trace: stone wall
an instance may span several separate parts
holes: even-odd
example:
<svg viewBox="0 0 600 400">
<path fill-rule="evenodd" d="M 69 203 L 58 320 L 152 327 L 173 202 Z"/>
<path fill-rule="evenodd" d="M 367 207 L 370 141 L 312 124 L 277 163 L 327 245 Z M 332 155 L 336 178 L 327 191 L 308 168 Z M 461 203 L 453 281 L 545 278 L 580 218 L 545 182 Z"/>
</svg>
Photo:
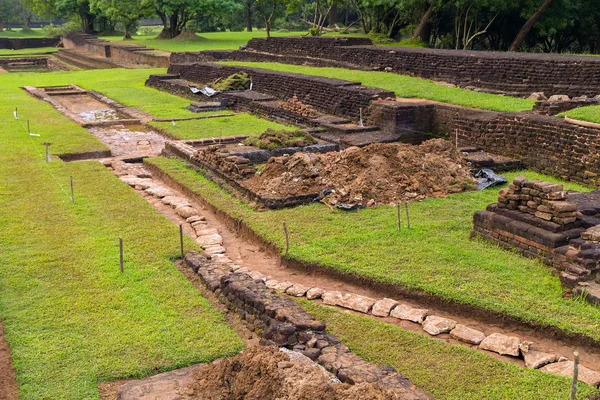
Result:
<svg viewBox="0 0 600 400">
<path fill-rule="evenodd" d="M 547 95 L 558 94 L 565 94 L 572 97 L 584 95 L 593 96 L 600 94 L 600 59 L 592 57 L 542 54 L 424 49 L 359 45 L 332 45 L 330 39 L 321 43 L 322 38 L 286 38 L 252 39 L 248 44 L 248 48 L 257 51 L 285 55 L 300 55 L 337 61 L 350 62 L 363 68 L 387 70 L 393 72 L 453 83 L 462 87 L 480 88 L 492 92 L 504 93 L 522 96 L 527 96 L 533 92 L 543 92 Z"/>
<path fill-rule="evenodd" d="M 275 290 L 269 289 L 261 279 L 255 279 L 248 273 L 237 270 L 229 264 L 216 262 L 200 254 L 192 252 L 185 257 L 185 262 L 200 278 L 207 287 L 216 294 L 219 300 L 238 313 L 250 328 L 262 335 L 262 343 L 293 349 L 316 361 L 344 383 L 355 384 L 363 382 L 376 382 L 380 387 L 397 391 L 398 397 L 407 400 L 431 399 L 428 395 L 414 387 L 410 381 L 391 367 L 382 368 L 365 361 L 354 354 L 334 336 L 325 332 L 326 326 L 323 322 L 316 320 L 295 303 L 290 297 L 278 294 Z"/>
<path fill-rule="evenodd" d="M 246 72 L 251 77 L 254 90 L 271 95 L 281 100 L 286 100 L 295 96 L 304 103 L 312 106 L 321 111 L 335 115 L 347 117 L 353 120 L 359 120 L 359 108 L 366 110 L 372 100 L 379 98 L 395 97 L 394 93 L 386 90 L 362 87 L 359 82 L 351 82 L 335 79 L 272 71 L 255 68 L 226 66 L 204 63 L 195 64 L 170 64 L 169 73 L 174 74 L 180 74 L 181 78 L 196 83 L 208 83 L 220 78 L 239 72 Z"/>
<path fill-rule="evenodd" d="M 0 38 L 0 49 L 11 49 L 16 50 L 30 48 L 57 47 L 58 47 L 61 41 L 60 38 Z"/>
</svg>

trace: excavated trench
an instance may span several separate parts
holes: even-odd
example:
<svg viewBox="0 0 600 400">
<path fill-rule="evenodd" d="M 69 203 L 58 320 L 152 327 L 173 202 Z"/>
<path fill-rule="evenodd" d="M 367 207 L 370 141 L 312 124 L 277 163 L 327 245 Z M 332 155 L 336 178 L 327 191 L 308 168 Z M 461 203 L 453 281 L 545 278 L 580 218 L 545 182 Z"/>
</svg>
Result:
<svg viewBox="0 0 600 400">
<path fill-rule="evenodd" d="M 107 162 L 107 166 L 113 168 L 115 173 L 127 181 L 133 176 L 142 177 L 144 181 L 141 186 L 129 181 L 130 185 L 155 208 L 175 224 L 183 226 L 184 233 L 194 239 L 198 238 L 195 229 L 181 217 L 172 206 L 166 204 L 158 197 L 147 192 L 144 188 L 159 187 L 167 189 L 173 196 L 186 199 L 192 207 L 200 211 L 207 223 L 203 230 L 217 231 L 222 238 L 223 253 L 219 256 L 226 257 L 236 264 L 256 272 L 270 280 L 283 282 L 287 281 L 309 287 L 318 287 L 326 291 L 337 291 L 379 299 L 384 297 L 380 291 L 339 279 L 324 272 L 309 271 L 298 268 L 290 268 L 283 265 L 280 257 L 250 235 L 243 234 L 241 230 L 234 229 L 206 204 L 200 200 L 186 194 L 166 179 L 161 178 L 141 164 Z M 569 359 L 573 359 L 573 351 L 579 351 L 581 365 L 596 370 L 600 364 L 600 347 L 582 344 L 572 337 L 557 338 L 542 329 L 535 329 L 525 325 L 499 319 L 494 322 L 460 313 L 449 312 L 447 307 L 438 306 L 430 301 L 420 301 L 409 296 L 404 297 L 397 295 L 393 298 L 410 307 L 429 309 L 429 314 L 451 319 L 458 323 L 483 332 L 487 335 L 495 333 L 519 337 L 521 341 L 533 342 L 531 349 L 540 352 L 559 355 Z M 447 343 L 467 346 L 506 362 L 511 362 L 524 367 L 523 359 L 480 349 L 476 346 L 455 339 L 445 332 L 434 337 Z M 406 330 L 426 335 L 421 324 L 391 317 L 382 318 L 367 314 L 360 314 L 389 323 L 394 324 Z"/>
<path fill-rule="evenodd" d="M 201 198 L 192 194 L 168 178 L 140 163 L 143 158 L 158 155 L 168 139 L 146 127 L 141 121 L 121 123 L 122 108 L 110 106 L 116 112 L 96 112 L 102 109 L 93 101 L 86 106 L 67 96 L 75 93 L 69 93 L 59 102 L 52 103 L 61 112 L 85 126 L 90 117 L 100 124 L 87 127 L 91 134 L 107 145 L 111 150 L 112 157 L 102 159 L 103 164 L 112 169 L 116 175 L 129 184 L 156 209 L 177 225 L 181 224 L 185 234 L 202 243 L 202 236 L 198 237 L 198 231 L 177 212 L 173 205 L 166 204 L 160 194 L 161 190 L 168 192 L 169 196 L 182 199 L 201 213 L 205 219 L 204 234 L 221 236 L 222 244 L 209 246 L 216 256 L 225 258 L 267 280 L 292 283 L 296 285 L 368 297 L 379 300 L 390 295 L 402 304 L 412 308 L 428 310 L 428 314 L 450 319 L 457 323 L 482 332 L 487 336 L 496 333 L 519 338 L 521 342 L 533 342 L 530 348 L 537 352 L 552 354 L 572 360 L 574 350 L 580 354 L 581 365 L 596 370 L 600 364 L 600 346 L 590 340 L 580 340 L 550 329 L 536 328 L 505 317 L 480 310 L 474 313 L 467 309 L 421 293 L 416 295 L 399 290 L 392 293 L 381 288 L 371 288 L 368 283 L 352 282 L 334 271 L 323 268 L 312 268 L 282 259 L 272 246 L 264 243 L 246 227 L 241 229 L 222 213 L 215 210 Z M 470 347 L 504 361 L 524 366 L 523 359 L 480 349 L 476 346 L 454 338 L 446 332 L 434 337 L 450 344 L 457 344 Z M 392 317 L 377 317 L 370 314 L 360 314 L 399 326 L 403 329 L 426 335 L 421 324 Z M 162 188 L 158 190 L 146 191 L 152 188 Z"/>
</svg>

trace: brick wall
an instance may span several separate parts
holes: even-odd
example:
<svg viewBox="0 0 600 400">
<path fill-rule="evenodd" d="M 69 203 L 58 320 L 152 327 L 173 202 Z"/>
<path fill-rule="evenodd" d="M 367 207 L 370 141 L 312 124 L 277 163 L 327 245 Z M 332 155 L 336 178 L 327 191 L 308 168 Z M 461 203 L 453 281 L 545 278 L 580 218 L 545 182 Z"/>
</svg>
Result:
<svg viewBox="0 0 600 400">
<path fill-rule="evenodd" d="M 0 38 L 0 49 L 13 49 L 15 50 L 29 48 L 56 47 L 60 44 L 60 38 Z"/>
<path fill-rule="evenodd" d="M 371 101 L 380 98 L 395 97 L 394 93 L 386 90 L 362 87 L 358 82 L 351 82 L 334 79 L 279 72 L 247 67 L 234 67 L 201 63 L 195 64 L 170 64 L 169 73 L 180 74 L 182 79 L 198 83 L 208 83 L 220 77 L 225 77 L 238 72 L 246 72 L 251 77 L 254 89 L 262 93 L 268 94 L 284 100 L 297 96 L 299 100 L 324 112 L 349 118 L 353 120 L 359 120 L 359 108 L 367 109 Z"/>
<path fill-rule="evenodd" d="M 287 38 L 253 39 L 248 43 L 248 48 L 258 51 L 288 55 L 301 55 L 345 62 L 351 62 L 364 68 L 377 69 L 390 68 L 393 72 L 449 82 L 465 87 L 471 86 L 489 91 L 525 96 L 537 91 L 543 92 L 547 95 L 556 94 L 566 94 L 570 96 L 588 95 L 593 96 L 600 94 L 600 59 L 592 57 L 543 54 L 445 50 L 355 45 L 353 41 L 343 45 L 332 45 L 330 38 L 321 43 L 324 38 Z"/>
<path fill-rule="evenodd" d="M 574 125 L 555 117 L 528 114 L 482 112 L 475 114 L 458 117 L 455 121 L 459 142 L 481 146 L 485 151 L 523 160 L 525 164 L 536 171 L 570 180 L 592 185 L 597 184 L 597 178 L 600 173 L 600 130 Z"/>
</svg>

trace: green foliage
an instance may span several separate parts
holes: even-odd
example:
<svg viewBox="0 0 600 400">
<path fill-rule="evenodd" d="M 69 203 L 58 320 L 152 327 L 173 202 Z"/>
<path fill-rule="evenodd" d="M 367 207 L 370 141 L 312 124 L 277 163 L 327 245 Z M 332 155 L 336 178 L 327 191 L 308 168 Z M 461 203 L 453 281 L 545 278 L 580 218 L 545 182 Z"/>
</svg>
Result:
<svg viewBox="0 0 600 400">
<path fill-rule="evenodd" d="M 250 79 L 246 73 L 242 72 L 233 74 L 225 78 L 219 78 L 212 82 L 207 85 L 214 89 L 219 91 L 242 90 L 246 90 L 250 88 Z"/>
<path fill-rule="evenodd" d="M 249 137 L 243 142 L 247 145 L 256 147 L 260 149 L 275 149 L 293 147 L 303 147 L 313 145 L 317 143 L 317 140 L 311 135 L 300 130 L 291 131 L 287 130 L 275 130 L 270 128 L 257 137 Z"/>
<path fill-rule="evenodd" d="M 223 62 L 224 65 L 248 66 L 280 71 L 327 77 L 360 82 L 366 86 L 392 90 L 398 97 L 413 98 L 423 98 L 467 107 L 507 112 L 516 112 L 530 110 L 535 102 L 531 100 L 473 91 L 445 85 L 419 78 L 382 72 L 352 70 L 339 68 L 324 68 L 261 62 Z"/>
<path fill-rule="evenodd" d="M 296 300 L 304 309 L 327 324 L 328 332 L 337 336 L 353 351 L 365 359 L 379 365 L 391 365 L 419 387 L 438 399 L 475 400 L 511 399 L 528 400 L 561 400 L 569 398 L 571 382 L 570 378 L 547 374 L 536 370 L 526 369 L 513 363 L 503 362 L 463 346 L 449 345 L 439 340 L 405 330 L 395 325 L 348 313 L 305 300 Z M 589 399 L 592 394 L 599 396 L 600 392 L 579 382 L 577 390 L 578 399 Z"/>
<path fill-rule="evenodd" d="M 473 213 L 496 201 L 498 188 L 475 192 L 457 194 L 441 199 L 432 199 L 410 204 L 411 229 L 398 233 L 395 207 L 382 206 L 353 213 L 332 210 L 319 203 L 287 209 L 261 212 L 251 210 L 246 204 L 233 198 L 218 186 L 174 159 L 157 158 L 146 161 L 158 166 L 169 175 L 195 192 L 220 210 L 242 220 L 263 239 L 276 244 L 283 253 L 286 240 L 282 231 L 272 229 L 286 221 L 290 237 L 290 257 L 309 264 L 317 264 L 343 273 L 361 276 L 371 280 L 427 292 L 440 298 L 508 315 L 526 322 L 556 327 L 566 332 L 581 334 L 600 341 L 600 308 L 576 299 L 562 299 L 563 289 L 557 276 L 539 261 L 526 258 L 481 240 L 469 240 Z M 557 182 L 561 180 L 528 171 L 503 174 L 509 181 L 521 173 L 529 178 Z M 590 190 L 567 182 L 565 188 L 576 190 Z"/>
<path fill-rule="evenodd" d="M 50 24 L 42 27 L 42 31 L 45 37 L 53 37 L 64 36 L 70 33 L 79 31 L 80 27 L 76 22 L 68 22 L 64 24 L 56 26 L 54 24 Z"/>
</svg>

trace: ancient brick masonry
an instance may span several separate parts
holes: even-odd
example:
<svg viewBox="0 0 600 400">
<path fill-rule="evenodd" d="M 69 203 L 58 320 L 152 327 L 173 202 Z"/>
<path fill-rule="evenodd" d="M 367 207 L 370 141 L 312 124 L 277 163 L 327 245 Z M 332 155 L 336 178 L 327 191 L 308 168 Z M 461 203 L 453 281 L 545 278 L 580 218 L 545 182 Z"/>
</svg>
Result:
<svg viewBox="0 0 600 400">
<path fill-rule="evenodd" d="M 0 49 L 12 49 L 16 50 L 30 48 L 57 47 L 61 41 L 60 38 L 0 38 Z"/>
<path fill-rule="evenodd" d="M 571 97 L 584 95 L 593 96 L 600 94 L 600 60 L 590 57 L 541 54 L 426 49 L 355 45 L 351 42 L 337 44 L 326 38 L 312 38 L 286 37 L 284 38 L 252 39 L 247 47 L 255 51 L 283 55 L 301 55 L 337 61 L 351 62 L 363 68 L 378 69 L 386 69 L 394 72 L 450 82 L 463 87 L 481 88 L 487 91 L 527 96 L 533 92 L 543 92 L 547 95 L 556 94 L 565 94 Z"/>
<path fill-rule="evenodd" d="M 587 292 L 589 302 L 600 303 L 600 298 L 595 295 L 600 279 L 600 222 L 597 208 L 591 208 L 586 204 L 596 204 L 600 196 L 600 192 L 583 193 L 567 192 L 563 190 L 564 186 L 542 181 L 529 181 L 523 177 L 517 177 L 507 188 L 500 191 L 497 203 L 491 205 L 484 211 L 477 211 L 474 215 L 473 235 L 492 241 L 504 247 L 513 249 L 526 256 L 540 259 L 558 270 L 562 284 L 576 292 Z"/>
<path fill-rule="evenodd" d="M 226 146 L 222 144 L 215 144 L 207 147 L 196 152 L 196 156 L 201 158 L 222 172 L 236 179 L 242 179 L 250 177 L 256 173 L 256 168 L 250 165 L 250 160 L 240 156 L 232 155 L 226 150 Z"/>
<path fill-rule="evenodd" d="M 281 100 L 286 100 L 295 96 L 302 102 L 312 106 L 321 111 L 335 115 L 347 117 L 353 120 L 359 120 L 360 109 L 366 110 L 372 100 L 379 98 L 396 97 L 393 92 L 381 89 L 363 87 L 357 82 L 352 82 L 334 79 L 271 71 L 256 68 L 240 67 L 233 67 L 203 63 L 195 64 L 170 64 L 169 74 L 179 74 L 181 78 L 192 82 L 208 84 L 218 78 L 226 77 L 234 73 L 245 72 L 251 77 L 254 90 L 273 96 Z"/>
<path fill-rule="evenodd" d="M 216 262 L 203 255 L 193 252 L 184 257 L 186 264 L 196 272 L 207 287 L 216 294 L 220 301 L 228 305 L 229 309 L 236 311 L 252 330 L 262 331 L 263 343 L 291 348 L 300 352 L 318 362 L 344 382 L 352 384 L 364 382 L 376 382 L 383 388 L 396 390 L 400 399 L 411 400 L 430 399 L 424 392 L 414 389 L 414 385 L 391 367 L 382 368 L 367 362 L 354 354 L 333 335 L 325 333 L 326 326 L 323 322 L 316 320 L 296 304 L 290 297 L 277 294 L 274 290 L 267 288 L 262 280 L 252 278 L 251 273 L 236 272 L 230 264 Z"/>
</svg>

